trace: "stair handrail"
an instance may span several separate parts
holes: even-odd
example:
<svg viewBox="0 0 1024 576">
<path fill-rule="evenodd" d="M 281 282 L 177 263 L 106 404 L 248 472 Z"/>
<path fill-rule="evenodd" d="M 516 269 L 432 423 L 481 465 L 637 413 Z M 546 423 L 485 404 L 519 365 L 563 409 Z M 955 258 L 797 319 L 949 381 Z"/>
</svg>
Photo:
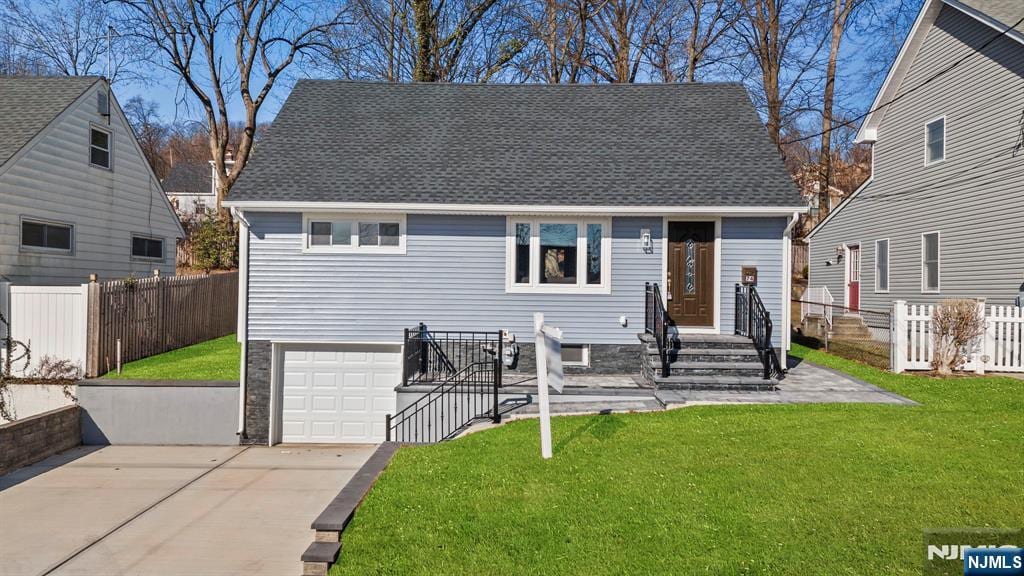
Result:
<svg viewBox="0 0 1024 576">
<path fill-rule="evenodd" d="M 751 338 L 763 367 L 763 378 L 768 379 L 782 373 L 781 365 L 772 342 L 773 324 L 770 315 L 754 286 L 748 286 L 737 283 L 735 287 L 735 333 Z"/>
<path fill-rule="evenodd" d="M 451 376 L 393 415 L 386 414 L 386 440 L 415 443 L 436 443 L 451 439 L 478 419 L 488 418 L 496 423 L 500 422 L 499 393 L 501 374 L 499 357 L 487 362 L 474 362 Z"/>
<path fill-rule="evenodd" d="M 403 386 L 423 382 L 442 382 L 450 378 L 474 362 L 487 361 L 495 357 L 500 357 L 504 342 L 503 332 L 459 331 L 431 331 L 422 321 L 418 326 L 404 331 L 404 352 L 402 382 Z"/>
<path fill-rule="evenodd" d="M 669 320 L 659 286 L 655 283 L 645 282 L 645 332 L 654 336 L 658 350 L 661 367 L 662 377 L 669 377 L 671 372 L 671 362 L 669 356 L 669 345 L 668 330 Z"/>
</svg>

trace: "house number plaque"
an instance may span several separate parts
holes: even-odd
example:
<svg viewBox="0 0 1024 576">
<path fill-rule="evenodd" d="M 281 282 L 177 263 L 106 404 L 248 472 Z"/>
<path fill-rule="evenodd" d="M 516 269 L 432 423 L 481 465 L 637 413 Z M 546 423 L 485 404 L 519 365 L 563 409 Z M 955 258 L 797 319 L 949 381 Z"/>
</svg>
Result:
<svg viewBox="0 0 1024 576">
<path fill-rule="evenodd" d="M 742 284 L 747 285 L 757 285 L 757 268 L 750 266 L 744 266 L 741 270 L 741 274 L 742 278 L 741 280 Z"/>
</svg>

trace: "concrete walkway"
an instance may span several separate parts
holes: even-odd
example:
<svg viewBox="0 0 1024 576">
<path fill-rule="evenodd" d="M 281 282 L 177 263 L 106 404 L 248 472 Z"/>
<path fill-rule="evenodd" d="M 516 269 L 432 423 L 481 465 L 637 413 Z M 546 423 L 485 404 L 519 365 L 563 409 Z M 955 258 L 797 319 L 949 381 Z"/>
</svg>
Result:
<svg viewBox="0 0 1024 576">
<path fill-rule="evenodd" d="M 99 448 L 80 447 L 0 478 L 0 575 L 22 576 L 41 575 L 186 575 L 193 576 L 298 574 L 301 570 L 300 556 L 312 539 L 311 522 L 373 452 L 374 446 L 299 447 L 170 447 L 120 446 Z"/>
<path fill-rule="evenodd" d="M 837 371 L 790 357 L 788 372 L 774 391 L 755 392 L 747 391 L 657 391 L 655 396 L 669 407 L 681 404 L 692 405 L 734 403 L 773 403 L 784 404 L 807 403 L 872 403 L 916 405 L 914 401 Z"/>
</svg>

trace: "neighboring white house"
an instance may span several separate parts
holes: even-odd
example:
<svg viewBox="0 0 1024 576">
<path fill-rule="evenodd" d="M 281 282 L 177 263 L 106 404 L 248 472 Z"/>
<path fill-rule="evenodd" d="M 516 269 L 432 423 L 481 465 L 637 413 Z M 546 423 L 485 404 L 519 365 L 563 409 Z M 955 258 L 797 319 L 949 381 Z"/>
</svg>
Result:
<svg viewBox="0 0 1024 576">
<path fill-rule="evenodd" d="M 173 207 L 181 217 L 186 218 L 216 207 L 216 196 L 219 179 L 214 162 L 211 160 L 206 163 L 183 162 L 172 165 L 168 174 L 162 181 L 162 185 Z M 234 164 L 230 151 L 225 161 L 229 175 Z"/>
<path fill-rule="evenodd" d="M 148 275 L 155 269 L 171 276 L 175 272 L 175 243 L 184 232 L 106 80 L 98 77 L 17 77 L 0 79 L 0 280 L 20 284 L 74 284 L 87 282 L 91 273 L 106 279 Z"/>
</svg>

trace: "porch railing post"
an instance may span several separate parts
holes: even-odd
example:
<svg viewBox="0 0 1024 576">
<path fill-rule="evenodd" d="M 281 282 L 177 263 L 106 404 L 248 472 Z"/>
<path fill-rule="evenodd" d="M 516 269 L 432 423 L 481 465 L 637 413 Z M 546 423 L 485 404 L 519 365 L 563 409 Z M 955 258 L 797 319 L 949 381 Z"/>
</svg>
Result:
<svg viewBox="0 0 1024 576">
<path fill-rule="evenodd" d="M 771 375 L 771 349 L 773 348 L 772 343 L 772 325 L 769 311 L 765 310 L 764 315 L 764 336 L 765 356 L 766 360 L 763 364 L 764 368 L 764 379 L 769 379 Z"/>
<path fill-rule="evenodd" d="M 429 363 L 428 362 L 428 346 L 426 336 L 426 328 L 425 324 L 421 322 L 418 326 L 419 354 L 419 370 L 421 374 L 428 374 Z"/>
<path fill-rule="evenodd" d="M 390 413 L 386 415 L 386 441 L 390 442 L 392 440 L 392 436 L 391 425 L 392 416 Z"/>
<path fill-rule="evenodd" d="M 494 369 L 493 396 L 492 400 L 493 404 L 493 417 L 492 419 L 494 423 L 501 423 L 501 416 L 499 410 L 499 390 L 501 378 L 501 362 L 500 358 L 496 358 L 493 360 L 494 364 Z"/>
<path fill-rule="evenodd" d="M 409 329 L 405 327 L 404 331 L 403 344 L 403 356 L 402 379 L 402 385 L 407 387 L 409 380 L 409 356 L 410 352 Z"/>
</svg>

